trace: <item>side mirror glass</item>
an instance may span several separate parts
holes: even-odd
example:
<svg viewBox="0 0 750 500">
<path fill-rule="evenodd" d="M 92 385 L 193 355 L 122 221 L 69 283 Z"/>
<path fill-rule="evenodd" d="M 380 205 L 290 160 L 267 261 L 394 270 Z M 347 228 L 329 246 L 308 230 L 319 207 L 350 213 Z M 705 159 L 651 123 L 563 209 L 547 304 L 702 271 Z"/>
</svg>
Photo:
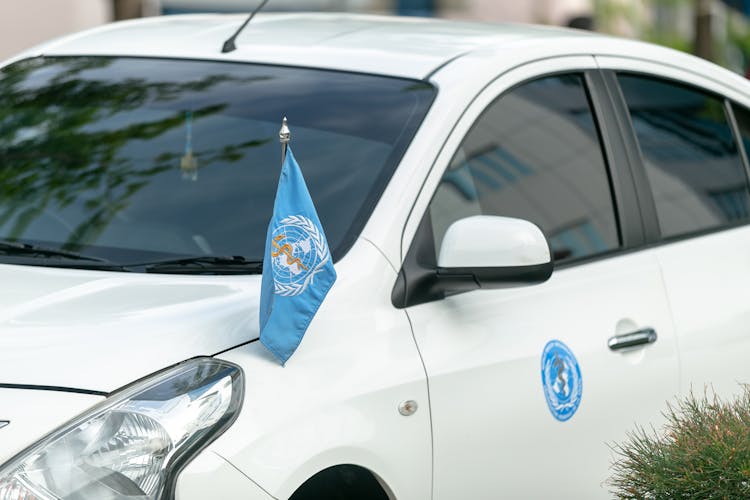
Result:
<svg viewBox="0 0 750 500">
<path fill-rule="evenodd" d="M 506 217 L 481 215 L 464 218 L 453 223 L 445 233 L 438 256 L 438 279 L 441 288 L 448 292 L 458 292 L 481 288 L 491 289 L 512 287 L 542 283 L 550 278 L 553 268 L 551 253 L 546 238 L 540 229 L 532 223 L 524 220 Z"/>
</svg>

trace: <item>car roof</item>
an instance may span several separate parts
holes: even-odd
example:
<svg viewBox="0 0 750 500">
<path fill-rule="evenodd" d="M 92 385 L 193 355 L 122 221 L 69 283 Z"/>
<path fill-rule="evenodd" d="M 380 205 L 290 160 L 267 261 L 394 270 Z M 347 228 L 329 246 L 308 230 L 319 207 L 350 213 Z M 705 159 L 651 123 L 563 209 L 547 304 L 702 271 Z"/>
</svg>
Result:
<svg viewBox="0 0 750 500">
<path fill-rule="evenodd" d="M 62 38 L 35 48 L 21 55 L 107 55 L 211 59 L 315 67 L 423 79 L 452 60 L 482 48 L 498 47 L 527 39 L 587 38 L 597 36 L 583 31 L 532 25 L 460 22 L 423 18 L 326 13 L 286 14 L 259 14 L 237 38 L 237 51 L 221 54 L 221 47 L 245 19 L 245 15 L 210 14 L 165 16 L 113 23 Z"/>
<path fill-rule="evenodd" d="M 261 13 L 256 16 L 237 38 L 237 50 L 225 54 L 220 51 L 223 45 L 247 17 L 243 14 L 195 14 L 155 17 L 112 23 L 57 39 L 29 50 L 6 62 L 41 55 L 83 55 L 153 57 L 249 62 L 328 69 L 428 80 L 439 85 L 437 78 L 472 79 L 479 88 L 503 71 L 528 61 L 566 55 L 617 56 L 684 68 L 734 88 L 747 91 L 747 81 L 738 75 L 694 56 L 656 45 L 573 29 L 545 26 L 507 23 L 503 24 L 453 21 L 424 18 L 335 13 Z"/>
</svg>

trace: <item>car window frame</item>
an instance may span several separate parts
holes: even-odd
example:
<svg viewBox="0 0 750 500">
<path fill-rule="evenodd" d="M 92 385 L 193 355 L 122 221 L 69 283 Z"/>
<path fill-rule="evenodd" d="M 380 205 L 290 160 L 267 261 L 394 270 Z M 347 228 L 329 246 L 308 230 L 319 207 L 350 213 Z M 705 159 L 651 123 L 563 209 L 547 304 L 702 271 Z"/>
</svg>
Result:
<svg viewBox="0 0 750 500">
<path fill-rule="evenodd" d="M 612 206 L 612 213 L 615 225 L 616 247 L 580 257 L 568 259 L 556 263 L 557 267 L 591 259 L 603 254 L 610 254 L 617 251 L 623 247 L 624 233 L 619 214 L 624 207 L 618 205 L 617 201 L 621 194 L 616 187 L 605 146 L 604 136 L 594 104 L 591 89 L 591 81 L 592 75 L 584 71 L 568 71 L 562 70 L 523 80 L 509 87 L 501 93 L 477 116 L 454 152 L 454 158 L 459 149 L 466 141 L 472 131 L 476 129 L 477 124 L 485 118 L 491 108 L 499 104 L 505 96 L 512 94 L 517 90 L 535 82 L 549 78 L 569 76 L 580 78 L 594 126 L 605 171 L 606 183 Z M 438 190 L 434 190 L 424 217 L 430 217 L 430 209 Z M 631 238 L 633 234 L 628 233 L 627 237 Z"/>
<path fill-rule="evenodd" d="M 487 85 L 474 99 L 473 104 L 481 97 L 490 97 L 481 109 L 472 113 L 469 124 L 462 129 L 454 128 L 442 149 L 453 139 L 460 136 L 449 152 L 448 159 L 440 169 L 432 169 L 429 174 L 433 182 L 428 195 L 424 192 L 428 183 L 426 179 L 419 197 L 428 196 L 420 214 L 411 240 L 403 253 L 402 264 L 391 297 L 394 306 L 402 308 L 437 299 L 427 282 L 437 263 L 429 212 L 429 206 L 445 170 L 466 136 L 488 107 L 501 97 L 516 88 L 537 79 L 559 75 L 578 74 L 582 76 L 592 115 L 597 130 L 604 163 L 607 172 L 620 245 L 618 248 L 555 264 L 555 269 L 565 269 L 628 253 L 643 246 L 647 242 L 643 215 L 640 209 L 636 179 L 633 174 L 633 160 L 630 147 L 626 142 L 627 137 L 622 131 L 621 117 L 616 111 L 616 104 L 602 71 L 595 66 L 579 67 L 572 65 L 569 67 L 537 72 L 493 92 L 492 85 Z M 402 248 L 410 221 L 407 220 Z M 556 59 L 565 60 L 574 56 L 564 56 Z M 537 61 L 523 66 L 533 66 Z M 416 217 L 413 211 L 409 219 Z M 505 75 L 498 75 L 496 81 Z"/>
</svg>

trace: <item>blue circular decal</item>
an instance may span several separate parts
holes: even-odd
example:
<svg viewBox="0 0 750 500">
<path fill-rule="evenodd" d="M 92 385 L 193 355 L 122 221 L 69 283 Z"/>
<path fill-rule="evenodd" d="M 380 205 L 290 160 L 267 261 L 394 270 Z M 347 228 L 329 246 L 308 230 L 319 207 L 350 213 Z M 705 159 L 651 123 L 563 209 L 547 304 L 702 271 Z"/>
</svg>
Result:
<svg viewBox="0 0 750 500">
<path fill-rule="evenodd" d="M 552 340 L 546 344 L 541 357 L 541 370 L 544 393 L 550 411 L 555 418 L 560 421 L 565 421 L 571 418 L 579 407 L 582 395 L 582 378 L 580 368 L 574 354 L 562 341 Z"/>
</svg>

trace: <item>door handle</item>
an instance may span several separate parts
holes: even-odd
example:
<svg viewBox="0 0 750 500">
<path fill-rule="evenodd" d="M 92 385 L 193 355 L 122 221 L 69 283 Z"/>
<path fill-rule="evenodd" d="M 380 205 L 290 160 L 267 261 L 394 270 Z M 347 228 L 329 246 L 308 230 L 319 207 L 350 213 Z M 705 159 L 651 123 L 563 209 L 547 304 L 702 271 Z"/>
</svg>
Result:
<svg viewBox="0 0 750 500">
<path fill-rule="evenodd" d="M 628 333 L 614 336 L 608 339 L 608 347 L 613 350 L 617 350 L 641 345 L 653 343 L 657 340 L 657 336 L 656 331 L 652 328 L 645 328 L 643 329 Z"/>
</svg>

